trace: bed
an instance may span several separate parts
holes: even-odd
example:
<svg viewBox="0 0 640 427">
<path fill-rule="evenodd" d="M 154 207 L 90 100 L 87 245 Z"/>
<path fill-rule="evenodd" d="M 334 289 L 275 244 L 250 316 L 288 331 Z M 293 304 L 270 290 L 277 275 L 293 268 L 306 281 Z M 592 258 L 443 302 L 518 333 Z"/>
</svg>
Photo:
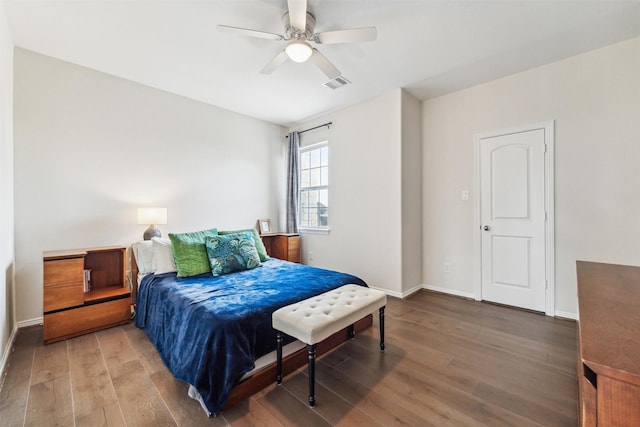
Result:
<svg viewBox="0 0 640 427">
<path fill-rule="evenodd" d="M 276 380 L 271 362 L 259 372 L 254 371 L 257 359 L 268 359 L 276 347 L 276 335 L 271 326 L 271 314 L 277 309 L 349 283 L 367 286 L 362 280 L 352 275 L 274 259 L 262 261 L 259 267 L 217 276 L 207 273 L 186 277 L 178 277 L 176 272 L 163 272 L 161 268 L 156 273 L 145 275 L 140 282 L 137 291 L 136 325 L 144 330 L 157 349 L 164 362 L 176 378 L 191 385 L 189 395 L 199 401 L 208 414 L 217 415 L 224 407 L 246 397 Z M 285 369 L 290 372 L 306 362 L 306 356 L 302 350 L 285 360 Z M 326 344 L 318 349 L 320 354 L 346 339 L 348 335 L 344 332 L 328 339 Z M 372 323 L 370 317 L 356 326 L 363 330 Z M 289 346 L 295 348 L 294 342 Z"/>
</svg>

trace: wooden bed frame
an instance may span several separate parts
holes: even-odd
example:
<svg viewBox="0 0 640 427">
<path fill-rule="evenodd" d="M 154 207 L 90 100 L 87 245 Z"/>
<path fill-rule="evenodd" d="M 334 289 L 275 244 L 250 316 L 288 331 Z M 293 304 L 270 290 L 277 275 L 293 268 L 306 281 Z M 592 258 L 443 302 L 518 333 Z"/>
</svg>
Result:
<svg viewBox="0 0 640 427">
<path fill-rule="evenodd" d="M 241 401 L 249 397 L 268 386 L 276 382 L 276 363 L 274 362 L 243 380 L 235 386 L 223 408 L 223 410 L 231 407 Z M 283 357 L 282 368 L 284 376 L 307 364 L 308 358 L 306 346 L 284 358 Z M 348 328 L 345 328 L 321 342 L 317 344 L 316 355 L 318 357 L 330 351 L 339 345 L 350 339 Z M 136 305 L 138 284 L 137 282 L 138 268 L 132 251 L 130 251 L 131 279 L 131 292 L 132 304 Z M 362 332 L 371 326 L 373 321 L 373 317 L 371 314 L 355 323 L 354 328 L 356 333 Z"/>
</svg>

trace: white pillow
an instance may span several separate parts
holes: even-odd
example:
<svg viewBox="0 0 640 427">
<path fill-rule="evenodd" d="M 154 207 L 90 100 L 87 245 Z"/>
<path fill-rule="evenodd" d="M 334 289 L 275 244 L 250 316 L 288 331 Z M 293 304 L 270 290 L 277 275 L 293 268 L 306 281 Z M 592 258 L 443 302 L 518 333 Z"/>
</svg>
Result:
<svg viewBox="0 0 640 427">
<path fill-rule="evenodd" d="M 150 240 L 153 242 L 153 250 L 152 267 L 155 274 L 160 274 L 177 271 L 172 249 L 171 242 L 168 238 L 162 238 L 154 237 Z"/>
<path fill-rule="evenodd" d="M 152 263 L 153 257 L 153 242 L 150 240 L 143 241 L 138 241 L 132 244 L 133 252 L 138 269 L 139 274 L 148 274 L 154 272 Z"/>
</svg>

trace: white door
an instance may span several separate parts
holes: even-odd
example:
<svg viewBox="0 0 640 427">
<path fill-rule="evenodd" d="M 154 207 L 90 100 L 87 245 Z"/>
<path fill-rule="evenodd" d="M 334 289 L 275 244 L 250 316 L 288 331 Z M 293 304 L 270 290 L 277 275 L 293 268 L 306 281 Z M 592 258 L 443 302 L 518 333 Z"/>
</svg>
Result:
<svg viewBox="0 0 640 427">
<path fill-rule="evenodd" d="M 482 299 L 538 311 L 546 311 L 545 218 L 545 128 L 517 132 L 479 138 L 480 172 L 480 193 L 481 287 Z"/>
</svg>

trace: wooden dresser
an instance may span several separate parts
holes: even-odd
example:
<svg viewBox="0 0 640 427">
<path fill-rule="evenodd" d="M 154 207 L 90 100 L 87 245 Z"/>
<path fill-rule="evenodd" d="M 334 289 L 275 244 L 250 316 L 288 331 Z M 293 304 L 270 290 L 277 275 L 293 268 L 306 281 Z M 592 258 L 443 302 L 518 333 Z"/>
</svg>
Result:
<svg viewBox="0 0 640 427">
<path fill-rule="evenodd" d="M 640 426 L 640 267 L 616 265 L 577 261 L 579 315 L 578 376 L 581 426 Z"/>
<path fill-rule="evenodd" d="M 300 262 L 300 238 L 299 234 L 287 233 L 275 233 L 271 234 L 262 234 L 261 237 L 265 246 L 265 248 L 269 256 L 276 258 L 293 262 Z"/>
<path fill-rule="evenodd" d="M 44 342 L 49 343 L 72 337 L 128 322 L 131 318 L 131 294 L 126 285 L 126 277 L 125 246 L 94 248 L 43 252 L 43 280 Z M 85 289 L 85 280 L 89 288 Z"/>
</svg>

